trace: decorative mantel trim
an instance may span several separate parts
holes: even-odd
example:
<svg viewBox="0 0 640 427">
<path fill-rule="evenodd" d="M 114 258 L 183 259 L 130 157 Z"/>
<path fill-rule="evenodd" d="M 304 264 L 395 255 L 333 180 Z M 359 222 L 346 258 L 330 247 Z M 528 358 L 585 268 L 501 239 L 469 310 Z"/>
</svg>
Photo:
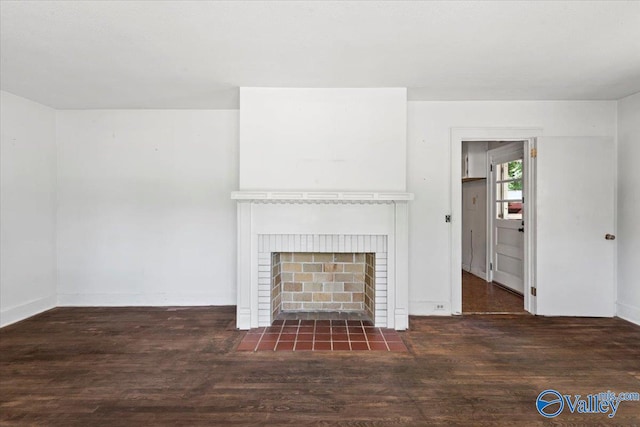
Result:
<svg viewBox="0 0 640 427">
<path fill-rule="evenodd" d="M 414 199 L 413 193 L 386 192 L 328 192 L 288 191 L 237 191 L 232 193 L 231 198 L 240 201 L 249 201 L 266 203 L 273 202 L 326 203 L 378 203 L 407 202 Z"/>
</svg>

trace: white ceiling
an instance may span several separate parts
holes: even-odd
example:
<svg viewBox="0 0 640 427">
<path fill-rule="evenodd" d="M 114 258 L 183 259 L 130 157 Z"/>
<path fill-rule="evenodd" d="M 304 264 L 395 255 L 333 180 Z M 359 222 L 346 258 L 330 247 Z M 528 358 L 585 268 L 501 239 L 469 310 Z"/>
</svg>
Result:
<svg viewBox="0 0 640 427">
<path fill-rule="evenodd" d="M 408 87 L 410 100 L 541 99 L 616 99 L 640 91 L 640 2 L 504 2 L 295 2 L 123 1 L 1 1 L 0 6 L 1 88 L 56 108 L 237 108 L 237 88 L 241 86 L 295 87 Z"/>
</svg>

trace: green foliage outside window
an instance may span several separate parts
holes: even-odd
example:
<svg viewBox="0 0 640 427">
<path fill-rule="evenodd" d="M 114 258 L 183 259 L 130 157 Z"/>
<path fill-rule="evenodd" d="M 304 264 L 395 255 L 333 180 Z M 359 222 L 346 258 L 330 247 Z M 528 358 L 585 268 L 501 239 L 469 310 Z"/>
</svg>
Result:
<svg viewBox="0 0 640 427">
<path fill-rule="evenodd" d="M 509 183 L 509 191 L 522 191 L 522 161 L 514 161 L 508 163 L 508 172 L 509 178 L 514 179 L 519 179 L 518 181 L 514 181 Z"/>
</svg>

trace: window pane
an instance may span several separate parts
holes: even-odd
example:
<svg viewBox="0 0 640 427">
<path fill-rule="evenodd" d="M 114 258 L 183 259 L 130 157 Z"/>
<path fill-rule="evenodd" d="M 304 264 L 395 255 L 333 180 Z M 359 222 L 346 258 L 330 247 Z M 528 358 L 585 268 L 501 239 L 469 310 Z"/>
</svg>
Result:
<svg viewBox="0 0 640 427">
<path fill-rule="evenodd" d="M 522 192 L 521 187 L 522 183 L 521 181 L 512 181 L 514 182 L 498 183 L 496 185 L 496 200 L 522 200 Z M 516 187 L 521 189 L 516 190 L 512 189 L 513 185 L 511 184 L 518 184 Z"/>
<path fill-rule="evenodd" d="M 516 202 L 496 202 L 496 219 L 515 220 L 521 220 L 523 217 L 523 206 L 521 200 Z"/>
<path fill-rule="evenodd" d="M 516 160 L 514 161 L 502 163 L 498 165 L 497 173 L 497 181 L 512 180 L 519 180 L 519 182 L 514 182 L 511 186 L 510 190 L 521 190 L 522 170 L 522 160 Z"/>
<path fill-rule="evenodd" d="M 520 193 L 521 195 L 522 189 L 522 179 L 517 179 L 519 180 L 512 181 L 508 183 L 508 190 L 511 191 L 516 191 Z"/>
<path fill-rule="evenodd" d="M 506 165 L 508 178 L 506 179 L 521 179 L 522 177 L 522 160 L 520 159 L 518 160 L 512 161 L 507 163 Z"/>
<path fill-rule="evenodd" d="M 523 206 L 521 201 L 517 201 L 519 202 L 507 202 L 507 214 L 506 219 L 522 219 L 523 217 Z"/>
</svg>

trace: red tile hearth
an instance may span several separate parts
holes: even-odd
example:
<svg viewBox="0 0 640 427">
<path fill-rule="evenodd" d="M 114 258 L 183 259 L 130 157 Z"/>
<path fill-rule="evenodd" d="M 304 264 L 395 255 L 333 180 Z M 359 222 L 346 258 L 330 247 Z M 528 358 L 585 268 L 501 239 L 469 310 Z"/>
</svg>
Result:
<svg viewBox="0 0 640 427">
<path fill-rule="evenodd" d="M 253 329 L 249 330 L 237 348 L 237 351 L 381 351 L 404 352 L 408 351 L 399 334 L 392 329 L 374 327 L 371 322 L 359 320 L 275 320 L 272 326 Z"/>
</svg>

